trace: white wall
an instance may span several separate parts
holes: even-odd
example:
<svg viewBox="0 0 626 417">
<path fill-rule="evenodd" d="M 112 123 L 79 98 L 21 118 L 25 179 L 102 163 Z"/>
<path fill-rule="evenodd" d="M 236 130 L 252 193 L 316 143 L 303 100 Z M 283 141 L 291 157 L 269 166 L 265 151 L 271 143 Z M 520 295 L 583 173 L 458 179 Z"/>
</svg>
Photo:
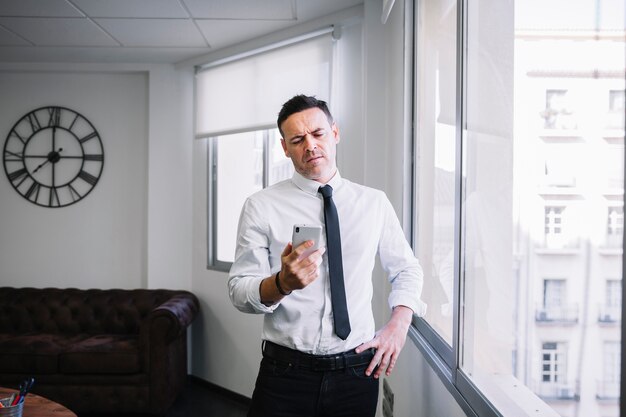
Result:
<svg viewBox="0 0 626 417">
<path fill-rule="evenodd" d="M 45 287 L 49 286 L 89 288 L 125 288 L 150 287 L 189 288 L 191 280 L 190 268 L 191 236 L 191 129 L 181 129 L 183 111 L 190 112 L 190 100 L 181 100 L 184 89 L 184 72 L 169 65 L 134 66 L 124 65 L 4 64 L 0 69 L 0 137 L 5 138 L 14 123 L 30 110 L 47 105 L 65 106 L 79 112 L 91 121 L 101 136 L 105 157 L 103 173 L 94 190 L 78 203 L 63 208 L 43 208 L 29 202 L 15 192 L 4 174 L 0 180 L 0 285 Z M 187 94 L 191 97 L 191 88 L 187 87 Z M 186 78 L 191 86 L 189 73 Z"/>
</svg>

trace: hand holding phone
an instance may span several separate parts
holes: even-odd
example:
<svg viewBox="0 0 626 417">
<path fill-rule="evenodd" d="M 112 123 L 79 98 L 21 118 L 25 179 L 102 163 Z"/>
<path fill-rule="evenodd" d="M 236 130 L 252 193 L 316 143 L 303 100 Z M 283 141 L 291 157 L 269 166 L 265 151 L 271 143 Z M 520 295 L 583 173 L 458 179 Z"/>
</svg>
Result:
<svg viewBox="0 0 626 417">
<path fill-rule="evenodd" d="M 317 225 L 297 224 L 293 226 L 292 239 L 292 248 L 295 249 L 303 243 L 308 240 L 314 241 L 314 245 L 307 249 L 300 255 L 300 259 L 304 259 L 319 248 L 322 236 L 322 225 Z"/>
</svg>

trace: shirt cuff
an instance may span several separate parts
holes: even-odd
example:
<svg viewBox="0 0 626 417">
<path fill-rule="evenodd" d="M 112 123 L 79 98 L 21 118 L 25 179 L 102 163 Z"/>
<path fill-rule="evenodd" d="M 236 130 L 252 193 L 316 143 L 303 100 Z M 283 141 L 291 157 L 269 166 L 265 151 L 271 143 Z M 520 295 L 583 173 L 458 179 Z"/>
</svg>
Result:
<svg viewBox="0 0 626 417">
<path fill-rule="evenodd" d="M 280 303 L 276 303 L 272 305 L 268 306 L 261 302 L 260 293 L 260 288 L 261 282 L 266 278 L 262 277 L 256 277 L 248 280 L 247 284 L 248 304 L 258 313 L 271 313 L 277 308 Z"/>
<path fill-rule="evenodd" d="M 402 305 L 407 307 L 413 310 L 413 313 L 419 317 L 422 317 L 426 314 L 427 306 L 424 302 L 419 299 L 415 299 L 415 297 L 409 296 L 405 294 L 394 293 L 392 292 L 389 297 L 388 301 L 389 303 L 389 307 L 392 309 L 397 306 Z"/>
</svg>

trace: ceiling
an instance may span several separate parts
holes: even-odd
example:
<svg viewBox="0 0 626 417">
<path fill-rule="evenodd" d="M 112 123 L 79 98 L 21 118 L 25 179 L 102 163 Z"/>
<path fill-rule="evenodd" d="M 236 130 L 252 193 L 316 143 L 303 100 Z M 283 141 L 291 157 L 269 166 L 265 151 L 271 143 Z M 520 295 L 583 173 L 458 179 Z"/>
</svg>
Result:
<svg viewBox="0 0 626 417">
<path fill-rule="evenodd" d="M 363 0 L 0 0 L 0 63 L 7 62 L 132 62 L 175 63 L 264 35 L 362 3 Z"/>
</svg>

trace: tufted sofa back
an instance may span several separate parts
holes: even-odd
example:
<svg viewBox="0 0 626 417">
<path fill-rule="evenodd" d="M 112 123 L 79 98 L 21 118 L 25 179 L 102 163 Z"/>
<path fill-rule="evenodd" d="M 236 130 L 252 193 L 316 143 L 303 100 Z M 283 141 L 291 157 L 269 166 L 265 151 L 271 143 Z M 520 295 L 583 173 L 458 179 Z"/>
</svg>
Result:
<svg viewBox="0 0 626 417">
<path fill-rule="evenodd" d="M 20 334 L 34 332 L 42 333 L 93 334 L 137 334 L 143 320 L 158 306 L 178 293 L 184 294 L 185 291 L 136 289 L 131 290 L 115 289 L 97 289 L 21 288 L 0 287 L 0 333 Z"/>
</svg>

